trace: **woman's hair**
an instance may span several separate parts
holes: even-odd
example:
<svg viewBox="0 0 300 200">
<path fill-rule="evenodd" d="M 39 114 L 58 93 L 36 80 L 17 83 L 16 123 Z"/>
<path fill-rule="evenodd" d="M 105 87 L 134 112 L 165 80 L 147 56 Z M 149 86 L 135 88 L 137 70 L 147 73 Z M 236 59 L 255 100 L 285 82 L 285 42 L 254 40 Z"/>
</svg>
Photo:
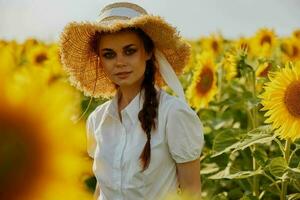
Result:
<svg viewBox="0 0 300 200">
<path fill-rule="evenodd" d="M 151 154 L 151 147 L 150 143 L 151 137 L 151 132 L 152 128 L 156 129 L 156 121 L 158 110 L 158 104 L 157 92 L 154 86 L 155 82 L 155 76 L 156 70 L 154 52 L 154 44 L 150 37 L 142 30 L 139 28 L 132 27 L 132 28 L 121 29 L 123 30 L 127 30 L 135 32 L 143 42 L 144 49 L 148 54 L 152 53 L 152 58 L 146 61 L 146 67 L 143 81 L 140 89 L 144 89 L 145 100 L 143 106 L 138 115 L 139 120 L 144 131 L 147 136 L 147 141 L 142 152 L 139 157 L 142 163 L 143 167 L 143 171 L 148 168 L 150 162 Z M 96 32 L 95 36 L 91 44 L 93 49 L 99 57 L 99 45 L 101 34 L 102 33 Z M 118 88 L 118 87 L 115 83 L 115 87 Z"/>
</svg>

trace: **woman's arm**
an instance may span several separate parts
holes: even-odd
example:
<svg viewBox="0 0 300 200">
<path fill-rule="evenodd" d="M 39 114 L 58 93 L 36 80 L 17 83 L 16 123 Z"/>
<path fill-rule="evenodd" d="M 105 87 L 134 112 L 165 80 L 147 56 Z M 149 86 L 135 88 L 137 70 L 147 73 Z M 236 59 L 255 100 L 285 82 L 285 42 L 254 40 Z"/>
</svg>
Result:
<svg viewBox="0 0 300 200">
<path fill-rule="evenodd" d="M 179 180 L 180 188 L 182 192 L 182 195 L 192 195 L 193 199 L 201 199 L 201 186 L 200 167 L 200 161 L 201 160 L 197 159 L 196 160 L 184 163 L 176 163 L 178 180 Z"/>
<path fill-rule="evenodd" d="M 100 188 L 98 182 L 97 182 L 94 194 L 93 198 L 94 196 L 94 200 L 97 200 L 99 198 L 100 192 Z"/>
</svg>

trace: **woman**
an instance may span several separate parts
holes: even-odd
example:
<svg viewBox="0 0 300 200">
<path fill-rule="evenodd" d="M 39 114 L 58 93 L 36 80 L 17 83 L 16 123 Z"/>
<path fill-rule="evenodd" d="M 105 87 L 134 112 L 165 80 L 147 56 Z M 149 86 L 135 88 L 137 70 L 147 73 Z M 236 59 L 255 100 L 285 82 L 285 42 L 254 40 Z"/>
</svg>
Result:
<svg viewBox="0 0 300 200">
<path fill-rule="evenodd" d="M 102 9 L 98 23 L 85 22 L 79 23 L 73 22 L 66 26 L 61 36 L 61 55 L 63 66 L 69 74 L 71 83 L 86 95 L 94 97 L 114 97 L 96 108 L 87 118 L 87 152 L 94 160 L 93 169 L 97 182 L 95 197 L 102 200 L 127 199 L 162 199 L 170 193 L 175 193 L 179 187 L 183 193 L 193 193 L 196 200 L 200 198 L 201 191 L 200 176 L 200 163 L 199 158 L 204 144 L 203 131 L 202 125 L 197 115 L 188 105 L 185 101 L 183 89 L 176 76 L 187 62 L 190 54 L 190 47 L 178 34 L 175 28 L 170 25 L 158 16 L 149 15 L 145 10 L 136 4 L 122 2 L 109 4 Z M 179 97 L 171 96 L 160 87 L 166 83 Z"/>
</svg>

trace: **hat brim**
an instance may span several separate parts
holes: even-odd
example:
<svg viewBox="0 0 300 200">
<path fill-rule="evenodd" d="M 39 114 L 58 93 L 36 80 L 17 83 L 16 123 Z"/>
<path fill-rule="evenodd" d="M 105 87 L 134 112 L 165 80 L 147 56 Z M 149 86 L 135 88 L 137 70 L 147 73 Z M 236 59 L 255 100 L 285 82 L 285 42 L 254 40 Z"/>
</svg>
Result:
<svg viewBox="0 0 300 200">
<path fill-rule="evenodd" d="M 91 43 L 96 31 L 103 32 L 116 32 L 124 28 L 133 27 L 139 27 L 153 40 L 155 47 L 162 51 L 173 68 L 176 74 L 180 75 L 183 68 L 187 63 L 191 53 L 191 46 L 180 36 L 178 31 L 159 16 L 147 15 L 144 15 L 127 20 L 114 20 L 113 24 L 108 24 L 92 22 L 72 22 L 66 25 L 60 36 L 59 44 L 62 64 L 64 69 L 69 76 L 70 83 L 82 92 L 87 96 L 92 96 L 96 98 L 101 97 L 109 98 L 115 94 L 116 90 L 113 83 L 105 76 L 103 69 L 100 65 L 98 57 L 92 49 Z M 157 69 L 155 76 L 157 84 L 161 86 L 165 84 Z"/>
</svg>

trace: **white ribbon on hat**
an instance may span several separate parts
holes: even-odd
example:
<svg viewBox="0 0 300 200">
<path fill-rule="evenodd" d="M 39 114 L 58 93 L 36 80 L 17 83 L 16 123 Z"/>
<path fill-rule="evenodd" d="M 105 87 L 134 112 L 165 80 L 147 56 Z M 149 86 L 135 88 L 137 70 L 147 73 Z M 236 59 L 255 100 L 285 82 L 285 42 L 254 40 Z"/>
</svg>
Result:
<svg viewBox="0 0 300 200">
<path fill-rule="evenodd" d="M 181 99 L 185 102 L 187 103 L 184 92 L 183 88 L 175 72 L 163 53 L 160 50 L 156 49 L 155 52 L 155 56 L 157 61 L 159 65 L 159 71 L 162 77 L 167 84 L 178 96 Z"/>
<path fill-rule="evenodd" d="M 116 7 L 118 8 L 113 8 L 105 11 L 102 13 L 101 14 L 98 20 L 99 21 L 101 21 L 108 17 L 115 16 L 130 18 L 132 18 L 137 17 L 141 15 L 141 13 L 135 10 L 129 8 L 123 7 Z"/>
</svg>

